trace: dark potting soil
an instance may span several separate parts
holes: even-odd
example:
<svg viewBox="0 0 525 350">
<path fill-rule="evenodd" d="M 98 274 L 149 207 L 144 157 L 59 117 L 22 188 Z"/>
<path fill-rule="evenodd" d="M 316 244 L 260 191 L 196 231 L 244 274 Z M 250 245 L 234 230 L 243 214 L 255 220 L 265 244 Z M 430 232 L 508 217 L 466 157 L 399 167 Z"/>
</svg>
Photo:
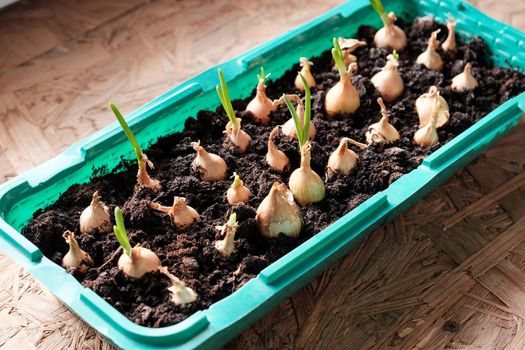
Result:
<svg viewBox="0 0 525 350">
<path fill-rule="evenodd" d="M 442 72 L 431 71 L 415 63 L 416 57 L 425 49 L 430 32 L 441 27 L 440 39 L 444 41 L 447 31 L 445 27 L 428 20 L 417 20 L 409 25 L 400 24 L 408 35 L 409 46 L 400 56 L 400 72 L 405 83 L 405 93 L 396 102 L 387 104 L 391 122 L 401 134 L 401 139 L 391 144 L 375 144 L 364 150 L 354 149 L 359 155 L 359 162 L 349 176 L 337 176 L 326 181 L 326 197 L 322 202 L 300 208 L 306 222 L 298 239 L 281 236 L 275 239 L 264 239 L 258 233 L 254 212 L 275 181 L 287 183 L 290 171 L 282 174 L 270 169 L 265 162 L 268 136 L 274 126 L 284 123 L 290 116 L 285 106 L 272 113 L 271 127 L 251 124 L 249 113 L 243 112 L 250 99 L 234 101 L 234 107 L 243 120 L 243 128 L 254 140 L 245 155 L 223 145 L 225 138 L 223 131 L 227 118 L 221 107 L 214 111 L 200 111 L 195 119 L 187 119 L 183 132 L 163 137 L 145 151 L 157 167 L 149 174 L 162 182 L 163 191 L 158 193 L 136 186 L 136 164 L 121 162 L 121 172 L 94 176 L 88 184 L 71 186 L 53 205 L 37 211 L 22 233 L 38 246 L 44 254 L 59 265 L 68 248 L 61 235 L 66 229 L 75 231 L 81 247 L 91 255 L 96 264 L 84 276 L 75 274 L 83 285 L 92 289 L 135 323 L 151 327 L 171 325 L 231 294 L 267 266 L 333 222 L 377 192 L 385 189 L 394 181 L 417 167 L 425 157 L 469 127 L 503 102 L 525 90 L 525 76 L 517 71 L 492 67 L 491 55 L 484 41 L 476 37 L 467 45 L 459 38 L 456 53 L 440 53 L 445 64 Z M 312 167 L 319 174 L 324 174 L 328 158 L 344 135 L 363 142 L 367 126 L 381 119 L 376 92 L 369 79 L 383 67 L 388 51 L 374 47 L 372 41 L 375 28 L 361 27 L 356 37 L 366 40 L 368 45 L 357 50 L 359 71 L 352 79 L 361 97 L 361 106 L 356 114 L 336 120 L 327 120 L 323 106 L 325 92 L 339 79 L 328 50 L 314 59 L 313 74 L 322 87 L 312 91 L 313 121 L 318 129 L 312 150 Z M 93 191 L 98 191 L 112 213 L 116 204 L 122 208 L 132 245 L 139 243 L 155 252 L 166 267 L 198 293 L 198 300 L 184 309 L 170 302 L 169 279 L 159 273 L 151 273 L 139 280 L 128 279 L 116 266 L 121 251 L 113 234 L 80 234 L 78 221 L 81 212 L 89 204 Z M 198 139 L 208 151 L 224 157 L 231 174 L 237 172 L 255 196 L 244 205 L 229 206 L 224 195 L 232 181 L 202 182 L 189 167 L 196 154 L 189 143 Z M 418 118 L 414 108 L 415 99 L 428 90 L 431 85 L 437 86 L 449 105 L 451 114 L 450 122 L 439 130 L 439 145 L 423 150 L 411 142 L 418 125 Z M 174 196 L 186 197 L 189 205 L 195 208 L 202 217 L 189 228 L 181 230 L 175 228 L 169 217 L 154 211 L 147 206 L 151 200 L 170 206 Z M 215 226 L 224 224 L 232 211 L 236 212 L 240 226 L 237 233 L 236 252 L 229 258 L 221 257 L 214 248 L 214 242 L 222 238 Z M 470 62 L 480 86 L 472 92 L 456 93 L 449 88 L 452 77 L 461 72 L 466 62 Z M 268 83 L 267 95 L 271 98 L 279 98 L 283 92 L 295 93 L 294 80 L 300 65 L 296 64 L 279 79 Z M 298 143 L 279 136 L 275 143 L 290 157 L 292 170 L 299 166 Z"/>
</svg>

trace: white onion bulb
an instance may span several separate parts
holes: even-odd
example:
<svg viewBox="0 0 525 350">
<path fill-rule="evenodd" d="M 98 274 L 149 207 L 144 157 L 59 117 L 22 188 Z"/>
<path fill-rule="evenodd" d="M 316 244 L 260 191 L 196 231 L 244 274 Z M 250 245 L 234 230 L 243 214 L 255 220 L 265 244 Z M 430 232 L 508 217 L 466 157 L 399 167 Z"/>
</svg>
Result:
<svg viewBox="0 0 525 350">
<path fill-rule="evenodd" d="M 112 227 L 109 210 L 105 204 L 101 201 L 97 191 L 92 194 L 92 200 L 89 206 L 85 208 L 81 214 L 80 219 L 80 232 L 84 234 L 89 233 L 95 231 L 102 233 L 107 233 L 111 231 Z"/>
</svg>

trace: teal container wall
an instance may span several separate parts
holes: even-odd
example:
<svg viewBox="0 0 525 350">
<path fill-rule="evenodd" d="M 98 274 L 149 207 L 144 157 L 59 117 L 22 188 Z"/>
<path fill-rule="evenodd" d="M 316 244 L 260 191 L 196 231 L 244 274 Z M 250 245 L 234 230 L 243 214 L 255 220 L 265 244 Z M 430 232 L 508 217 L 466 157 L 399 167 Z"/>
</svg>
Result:
<svg viewBox="0 0 525 350">
<path fill-rule="evenodd" d="M 132 159 L 133 153 L 119 126 L 115 123 L 72 146 L 61 155 L 0 186 L 0 248 L 31 273 L 72 310 L 119 348 L 169 349 L 216 348 L 223 344 L 268 312 L 276 305 L 358 244 L 367 232 L 395 217 L 470 161 L 487 146 L 516 125 L 525 108 L 525 93 L 499 107 L 462 134 L 427 158 L 419 168 L 399 179 L 383 192 L 377 194 L 333 224 L 267 268 L 235 293 L 176 325 L 157 329 L 152 329 L 135 325 L 93 292 L 84 288 L 60 267 L 43 256 L 40 250 L 19 233 L 36 209 L 44 207 L 56 200 L 71 184 L 88 182 L 94 168 L 105 166 L 111 170 L 116 167 L 121 157 Z M 275 77 L 279 77 L 301 56 L 315 56 L 328 49 L 334 36 L 353 36 L 360 25 L 367 24 L 379 27 L 380 21 L 366 0 L 354 0 L 344 4 L 305 24 L 263 45 L 220 65 L 225 74 L 232 98 L 246 98 L 256 86 L 256 77 L 261 65 Z M 460 35 L 469 38 L 472 34 L 481 35 L 489 44 L 497 64 L 525 70 L 525 34 L 483 15 L 466 2 L 450 0 L 394 0 L 385 2 L 385 7 L 406 19 L 416 16 L 432 15 L 443 22 L 449 14 L 458 20 L 457 30 Z M 195 116 L 200 109 L 215 109 L 219 103 L 214 88 L 217 83 L 216 67 L 213 67 L 131 113 L 127 118 L 143 148 L 153 143 L 161 136 L 182 130 L 185 118 Z"/>
</svg>

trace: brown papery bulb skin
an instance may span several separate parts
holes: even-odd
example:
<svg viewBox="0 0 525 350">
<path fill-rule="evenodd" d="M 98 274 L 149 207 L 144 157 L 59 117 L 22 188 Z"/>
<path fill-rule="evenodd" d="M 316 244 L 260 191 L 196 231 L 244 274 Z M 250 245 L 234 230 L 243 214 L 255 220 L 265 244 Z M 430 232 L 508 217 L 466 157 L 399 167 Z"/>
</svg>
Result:
<svg viewBox="0 0 525 350">
<path fill-rule="evenodd" d="M 236 118 L 237 125 L 235 128 L 230 120 L 226 126 L 225 131 L 232 143 L 238 148 L 241 153 L 244 153 L 250 144 L 252 140 L 250 136 L 246 132 L 241 129 L 241 118 Z"/>
<path fill-rule="evenodd" d="M 112 227 L 110 215 L 109 211 L 106 205 L 101 201 L 97 191 L 93 193 L 92 200 L 89 206 L 82 211 L 80 218 L 80 233 L 86 234 L 91 232 L 96 231 L 100 233 L 107 233 L 111 231 Z"/>
<path fill-rule="evenodd" d="M 251 112 L 255 120 L 260 123 L 264 125 L 269 125 L 270 121 L 270 113 L 275 110 L 276 107 L 272 101 L 267 97 L 266 92 L 266 87 L 264 84 L 264 79 L 260 79 L 257 86 L 256 95 L 249 103 L 245 110 Z"/>
<path fill-rule="evenodd" d="M 303 223 L 303 219 L 301 211 L 299 207 L 295 202 L 292 194 L 288 189 L 285 184 L 275 182 L 272 187 L 269 194 L 263 200 L 257 209 L 256 216 L 256 220 L 259 231 L 262 236 L 268 238 L 275 238 L 282 234 L 292 237 L 298 237 L 301 231 Z"/>
<path fill-rule="evenodd" d="M 416 110 L 418 114 L 420 122 L 420 127 L 425 125 L 431 120 L 434 106 L 437 99 L 439 103 L 438 117 L 436 127 L 438 128 L 442 126 L 448 122 L 450 116 L 449 109 L 448 105 L 445 99 L 440 95 L 438 90 L 436 86 L 431 86 L 428 92 L 419 96 L 416 100 Z"/>
<path fill-rule="evenodd" d="M 291 118 L 286 121 L 283 125 L 281 129 L 283 134 L 293 139 L 297 139 L 297 134 L 294 120 Z M 304 107 L 299 97 L 297 108 L 297 113 L 302 124 L 304 124 L 304 118 L 305 116 Z M 316 127 L 311 119 L 309 130 L 309 140 L 314 140 L 316 133 Z"/>
<path fill-rule="evenodd" d="M 399 64 L 397 59 L 390 53 L 387 57 L 387 61 L 385 65 L 380 72 L 376 73 L 371 79 L 371 81 L 375 87 L 379 92 L 384 100 L 391 102 L 397 99 L 403 93 L 404 89 L 404 83 L 401 76 L 398 71 Z"/>
<path fill-rule="evenodd" d="M 311 146 L 308 141 L 301 149 L 301 162 L 300 167 L 292 172 L 289 181 L 289 187 L 296 201 L 302 206 L 318 202 L 324 199 L 326 190 L 323 181 L 316 172 L 312 170 L 310 165 L 311 157 Z"/>
<path fill-rule="evenodd" d="M 405 34 L 402 29 L 394 24 L 397 18 L 393 12 L 390 12 L 388 15 L 389 24 L 385 26 L 377 31 L 374 37 L 374 44 L 378 47 L 386 49 L 389 51 L 395 50 L 399 52 L 403 51 L 407 45 L 407 39 Z"/>
<path fill-rule="evenodd" d="M 432 32 L 431 36 L 428 41 L 427 49 L 416 58 L 416 63 L 423 65 L 429 69 L 437 71 L 441 71 L 443 67 L 443 63 L 441 58 L 436 50 L 439 46 L 439 42 L 437 39 L 437 35 L 440 31 L 439 29 L 433 32 Z"/>
<path fill-rule="evenodd" d="M 150 207 L 155 210 L 159 211 L 170 216 L 177 228 L 181 229 L 185 228 L 189 226 L 200 217 L 197 211 L 186 203 L 186 198 L 180 197 L 175 196 L 171 207 L 161 205 L 157 203 L 153 202 L 150 203 Z"/>
<path fill-rule="evenodd" d="M 355 165 L 359 158 L 357 154 L 353 151 L 348 148 L 348 143 L 351 139 L 343 137 L 340 142 L 337 148 L 330 156 L 328 162 L 326 173 L 329 178 L 336 174 L 336 173 L 340 173 L 344 175 L 348 175 Z"/>
<path fill-rule="evenodd" d="M 302 80 L 300 76 L 302 74 L 308 84 L 309 87 L 316 87 L 316 82 L 310 70 L 310 67 L 314 65 L 313 64 L 312 62 L 308 61 L 308 59 L 304 57 L 301 57 L 300 60 L 301 69 L 299 73 L 297 75 L 295 79 L 295 85 L 298 90 L 303 91 L 305 90 Z"/>
<path fill-rule="evenodd" d="M 367 45 L 366 41 L 361 41 L 356 39 L 350 38 L 346 39 L 339 36 L 338 42 L 343 53 L 343 59 L 346 66 L 347 67 L 352 63 L 357 61 L 357 57 L 351 54 L 353 52 L 358 48 L 362 46 L 366 46 Z M 334 69 L 337 69 L 336 65 Z"/>
<path fill-rule="evenodd" d="M 118 261 L 118 268 L 127 276 L 132 278 L 139 279 L 143 277 L 147 273 L 157 271 L 159 266 L 161 265 L 159 259 L 155 253 L 148 249 L 137 245 L 131 249 L 131 257 L 124 253 L 121 255 Z"/>
<path fill-rule="evenodd" d="M 212 153 L 208 153 L 201 145 L 200 147 L 200 142 L 191 142 L 192 146 L 198 154 L 192 163 L 192 168 L 200 173 L 201 180 L 206 181 L 220 181 L 225 179 L 227 174 L 227 166 L 225 162 L 221 157 L 217 155 Z"/>
<path fill-rule="evenodd" d="M 80 248 L 78 243 L 73 232 L 69 231 L 64 231 L 63 237 L 69 246 L 69 250 L 63 258 L 62 261 L 62 266 L 66 268 L 70 272 L 75 271 L 79 271 L 83 274 L 87 272 L 88 268 L 93 265 L 93 261 L 91 257 L 84 251 Z"/>
<path fill-rule="evenodd" d="M 370 125 L 366 133 L 366 139 L 368 144 L 372 144 L 374 142 L 381 142 L 390 143 L 395 141 L 400 138 L 400 134 L 394 126 L 389 123 L 388 118 L 388 114 L 385 106 L 383 102 L 382 98 L 378 98 L 377 101 L 381 108 L 381 112 L 382 116 L 379 122 Z"/>
<path fill-rule="evenodd" d="M 446 24 L 448 29 L 448 34 L 446 39 L 443 43 L 441 47 L 442 47 L 443 51 L 447 52 L 454 51 L 456 48 L 456 41 L 455 34 L 456 20 L 452 19 L 448 19 Z"/>
<path fill-rule="evenodd" d="M 358 93 L 351 80 L 352 75 L 357 69 L 357 63 L 351 63 L 346 73 L 327 93 L 325 99 L 325 109 L 328 116 L 332 118 L 338 115 L 351 114 L 355 112 L 360 107 L 360 98 Z"/>
<path fill-rule="evenodd" d="M 235 178 L 232 184 L 227 191 L 226 196 L 229 204 L 232 205 L 245 202 L 249 200 L 252 196 L 251 191 L 244 185 L 243 181 L 239 178 L 237 174 L 233 173 Z"/>
<path fill-rule="evenodd" d="M 159 181 L 150 177 L 147 171 L 147 167 L 154 169 L 154 164 L 145 156 L 147 155 L 142 154 L 142 159 L 141 164 L 138 170 L 137 177 L 137 181 L 139 186 L 151 189 L 155 192 L 160 192 L 162 188 Z"/>
<path fill-rule="evenodd" d="M 455 91 L 461 92 L 467 90 L 471 90 L 475 89 L 478 85 L 477 80 L 473 76 L 471 71 L 472 67 L 470 63 L 467 63 L 464 68 L 463 72 L 455 76 L 452 80 L 451 88 Z"/>
<path fill-rule="evenodd" d="M 288 157 L 281 150 L 277 149 L 276 145 L 274 144 L 273 139 L 279 130 L 279 126 L 276 126 L 272 131 L 269 136 L 268 143 L 268 151 L 266 155 L 266 160 L 269 166 L 274 169 L 280 172 L 288 169 L 290 162 Z"/>
</svg>

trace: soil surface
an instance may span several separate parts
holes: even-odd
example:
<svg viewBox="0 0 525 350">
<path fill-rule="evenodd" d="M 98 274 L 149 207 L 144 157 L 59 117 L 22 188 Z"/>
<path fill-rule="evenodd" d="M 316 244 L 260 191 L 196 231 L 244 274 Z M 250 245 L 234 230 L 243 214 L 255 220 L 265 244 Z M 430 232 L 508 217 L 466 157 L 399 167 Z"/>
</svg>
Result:
<svg viewBox="0 0 525 350">
<path fill-rule="evenodd" d="M 71 186 L 53 205 L 38 212 L 21 232 L 40 248 L 44 254 L 58 264 L 69 248 L 62 237 L 64 230 L 74 230 L 81 246 L 94 260 L 95 264 L 85 275 L 75 274 L 83 285 L 92 289 L 134 322 L 151 328 L 172 325 L 234 292 L 270 264 L 333 222 L 377 192 L 385 189 L 395 180 L 417 167 L 425 157 L 469 127 L 503 102 L 525 90 L 525 76 L 517 71 L 492 67 L 491 55 L 484 41 L 476 37 L 467 45 L 459 38 L 456 53 L 439 52 L 445 64 L 442 72 L 431 71 L 415 63 L 416 57 L 425 49 L 430 32 L 441 27 L 439 39 L 444 41 L 447 31 L 446 27 L 428 20 L 417 20 L 410 24 L 398 23 L 407 33 L 409 46 L 400 56 L 400 72 L 405 83 L 405 93 L 394 103 L 387 103 L 390 121 L 401 134 L 401 139 L 391 144 L 374 144 L 364 150 L 351 147 L 361 157 L 349 176 L 336 176 L 326 181 L 326 197 L 322 202 L 301 208 L 305 223 L 299 238 L 280 237 L 275 239 L 264 239 L 258 233 L 255 221 L 255 209 L 267 194 L 274 180 L 287 183 L 291 172 L 279 173 L 270 169 L 265 162 L 268 135 L 275 125 L 283 124 L 290 116 L 285 106 L 272 113 L 272 124 L 266 127 L 250 122 L 250 113 L 243 112 L 250 99 L 234 101 L 234 107 L 243 120 L 243 128 L 253 139 L 251 147 L 242 155 L 232 148 L 223 146 L 225 138 L 223 132 L 227 119 L 223 110 L 198 112 L 197 118 L 188 119 L 182 132 L 164 137 L 144 151 L 157 167 L 149 173 L 161 182 L 164 191 L 158 193 L 136 186 L 136 164 L 123 162 L 116 173 L 94 176 L 89 184 Z M 329 121 L 324 112 L 323 102 L 326 90 L 339 79 L 329 51 L 311 59 L 315 63 L 311 70 L 322 88 L 312 90 L 313 121 L 318 129 L 312 149 L 312 168 L 324 178 L 328 157 L 344 135 L 363 142 L 367 126 L 380 119 L 376 92 L 369 79 L 384 66 L 388 51 L 374 47 L 372 41 L 375 28 L 361 27 L 356 37 L 367 41 L 369 45 L 354 52 L 358 59 L 359 72 L 352 79 L 361 97 L 361 106 L 356 114 Z M 95 190 L 112 211 L 117 204 L 122 208 L 132 245 L 139 243 L 155 252 L 166 267 L 198 293 L 198 300 L 187 307 L 182 308 L 170 302 L 169 279 L 159 273 L 151 273 L 139 280 L 128 279 L 116 266 L 121 251 L 114 234 L 80 234 L 78 221 L 81 212 L 88 205 Z M 202 182 L 189 167 L 196 154 L 189 143 L 198 139 L 208 151 L 221 155 L 227 163 L 230 175 L 236 171 L 254 195 L 248 203 L 232 207 L 227 203 L 225 194 L 232 181 Z M 437 86 L 449 105 L 451 117 L 449 123 L 439 129 L 439 145 L 423 150 L 411 142 L 418 125 L 418 118 L 414 108 L 415 99 L 433 85 Z M 186 197 L 188 204 L 200 212 L 200 219 L 187 229 L 179 230 L 171 222 L 170 218 L 149 208 L 149 200 L 171 206 L 174 196 Z M 215 226 L 224 224 L 232 211 L 237 213 L 239 224 L 235 253 L 229 258 L 221 257 L 214 248 L 214 242 L 222 238 Z M 466 61 L 471 63 L 480 87 L 471 92 L 455 93 L 449 87 L 452 77 L 461 72 Z M 299 67 L 297 63 L 279 79 L 268 83 L 267 95 L 271 98 L 278 98 L 284 93 L 295 93 L 294 80 Z M 290 157 L 292 170 L 298 167 L 299 158 L 297 142 L 278 136 L 275 144 Z"/>
</svg>

